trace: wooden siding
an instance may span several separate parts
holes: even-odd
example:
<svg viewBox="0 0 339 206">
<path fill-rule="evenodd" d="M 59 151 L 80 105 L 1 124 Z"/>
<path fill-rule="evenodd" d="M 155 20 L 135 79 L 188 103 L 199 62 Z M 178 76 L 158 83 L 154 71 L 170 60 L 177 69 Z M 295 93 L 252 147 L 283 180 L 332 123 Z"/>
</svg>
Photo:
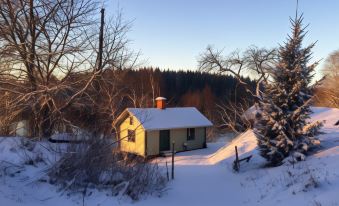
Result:
<svg viewBox="0 0 339 206">
<path fill-rule="evenodd" d="M 187 146 L 187 150 L 191 150 L 196 149 L 203 148 L 205 139 L 204 128 L 195 128 L 195 139 L 193 140 L 187 140 L 187 129 L 177 129 L 171 130 L 170 137 L 171 135 L 171 143 L 174 141 L 175 143 L 175 149 L 177 152 L 181 151 L 185 151 L 184 143 L 185 145 L 185 142 Z M 171 144 L 171 149 L 172 149 L 172 145 Z"/>
<path fill-rule="evenodd" d="M 133 117 L 133 125 L 130 125 L 130 120 L 128 116 L 120 125 L 119 128 L 120 132 L 119 134 L 119 138 L 122 139 L 120 143 L 120 148 L 122 151 L 129 152 L 144 156 L 145 154 L 145 132 L 137 118 Z M 128 130 L 134 130 L 135 132 L 135 142 L 129 142 L 127 137 L 128 133 Z"/>
<path fill-rule="evenodd" d="M 159 153 L 159 131 L 147 131 L 147 155 L 151 156 L 158 155 Z"/>
<path fill-rule="evenodd" d="M 171 150 L 172 148 L 172 143 L 174 140 L 175 144 L 175 150 L 178 152 L 185 151 L 185 149 L 184 145 L 186 142 L 187 146 L 187 150 L 191 150 L 195 149 L 204 148 L 206 139 L 205 134 L 205 129 L 204 127 L 202 128 L 195 128 L 195 139 L 193 140 L 187 140 L 187 129 L 174 129 L 170 130 L 170 140 Z M 147 155 L 158 155 L 159 153 L 159 131 L 147 131 Z"/>
</svg>

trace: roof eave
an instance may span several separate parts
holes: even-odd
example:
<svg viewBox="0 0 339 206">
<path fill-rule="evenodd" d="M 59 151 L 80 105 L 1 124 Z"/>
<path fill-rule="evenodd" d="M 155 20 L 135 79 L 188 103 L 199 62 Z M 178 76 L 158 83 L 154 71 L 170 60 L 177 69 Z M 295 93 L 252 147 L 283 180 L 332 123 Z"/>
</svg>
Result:
<svg viewBox="0 0 339 206">
<path fill-rule="evenodd" d="M 192 126 L 176 127 L 171 127 L 155 128 L 144 128 L 145 131 L 152 131 L 165 130 L 180 129 L 195 128 L 200 128 L 211 127 L 214 125 L 212 124 L 210 125 L 202 125 Z"/>
<path fill-rule="evenodd" d="M 130 111 L 129 112 L 129 108 L 126 108 L 116 119 L 113 123 L 114 126 L 116 126 L 122 123 L 122 121 L 126 120 L 124 119 L 128 117 L 128 115 L 134 116 L 138 121 L 139 123 L 140 121 L 139 118 Z M 141 127 L 146 131 L 146 130 L 143 124 L 141 123 L 140 123 Z"/>
</svg>

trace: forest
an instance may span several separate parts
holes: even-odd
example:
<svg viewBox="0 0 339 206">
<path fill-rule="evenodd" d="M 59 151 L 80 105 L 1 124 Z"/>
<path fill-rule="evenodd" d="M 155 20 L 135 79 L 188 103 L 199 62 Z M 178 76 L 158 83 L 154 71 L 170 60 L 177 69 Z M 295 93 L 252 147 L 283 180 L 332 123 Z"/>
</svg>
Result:
<svg viewBox="0 0 339 206">
<path fill-rule="evenodd" d="M 251 101 L 253 104 L 253 97 L 246 92 L 244 92 L 245 88 L 240 84 L 237 79 L 230 75 L 220 75 L 197 71 L 174 71 L 149 68 L 140 68 L 142 69 L 121 71 L 121 78 L 118 79 L 126 90 L 123 103 L 121 106 L 122 108 L 131 107 L 154 107 L 154 99 L 159 96 L 163 96 L 168 99 L 167 103 L 169 107 L 195 107 L 216 123 L 216 125 L 221 124 L 222 120 L 220 118 L 218 105 L 227 104 L 242 104 L 251 105 Z M 243 81 L 250 85 L 251 89 L 255 91 L 255 81 L 245 77 Z"/>
</svg>

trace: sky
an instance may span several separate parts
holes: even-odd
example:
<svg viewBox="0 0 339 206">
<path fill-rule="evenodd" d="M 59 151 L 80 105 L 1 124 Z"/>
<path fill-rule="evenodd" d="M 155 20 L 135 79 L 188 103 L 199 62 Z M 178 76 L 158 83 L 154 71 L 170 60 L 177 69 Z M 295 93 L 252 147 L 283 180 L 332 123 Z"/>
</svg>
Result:
<svg viewBox="0 0 339 206">
<path fill-rule="evenodd" d="M 290 28 L 289 16 L 295 17 L 296 0 L 105 0 L 106 14 L 114 14 L 120 8 L 123 14 L 123 18 L 128 21 L 132 21 L 132 28 L 128 35 L 132 41 L 130 46 L 137 51 L 141 51 L 142 55 L 141 59 L 145 61 L 144 66 L 150 66 L 174 70 L 196 70 L 198 66 L 197 62 L 200 54 L 204 52 L 207 46 L 211 45 L 218 49 L 224 49 L 225 55 L 237 49 L 243 50 L 252 45 L 269 48 L 276 47 L 285 41 Z M 314 61 L 323 59 L 318 69 L 322 67 L 325 59 L 333 51 L 339 49 L 339 0 L 299 0 L 299 12 L 304 14 L 304 25 L 309 24 L 308 33 L 304 41 L 305 45 L 317 41 L 314 51 Z"/>
</svg>

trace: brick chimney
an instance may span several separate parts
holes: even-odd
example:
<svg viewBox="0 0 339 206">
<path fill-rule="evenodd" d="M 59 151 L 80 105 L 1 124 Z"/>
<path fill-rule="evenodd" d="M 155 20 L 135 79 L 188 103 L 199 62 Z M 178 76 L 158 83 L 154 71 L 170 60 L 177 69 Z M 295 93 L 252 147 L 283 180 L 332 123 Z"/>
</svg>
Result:
<svg viewBox="0 0 339 206">
<path fill-rule="evenodd" d="M 156 100 L 156 108 L 161 109 L 165 109 L 166 107 L 166 98 L 162 97 L 158 97 L 154 100 Z"/>
</svg>

